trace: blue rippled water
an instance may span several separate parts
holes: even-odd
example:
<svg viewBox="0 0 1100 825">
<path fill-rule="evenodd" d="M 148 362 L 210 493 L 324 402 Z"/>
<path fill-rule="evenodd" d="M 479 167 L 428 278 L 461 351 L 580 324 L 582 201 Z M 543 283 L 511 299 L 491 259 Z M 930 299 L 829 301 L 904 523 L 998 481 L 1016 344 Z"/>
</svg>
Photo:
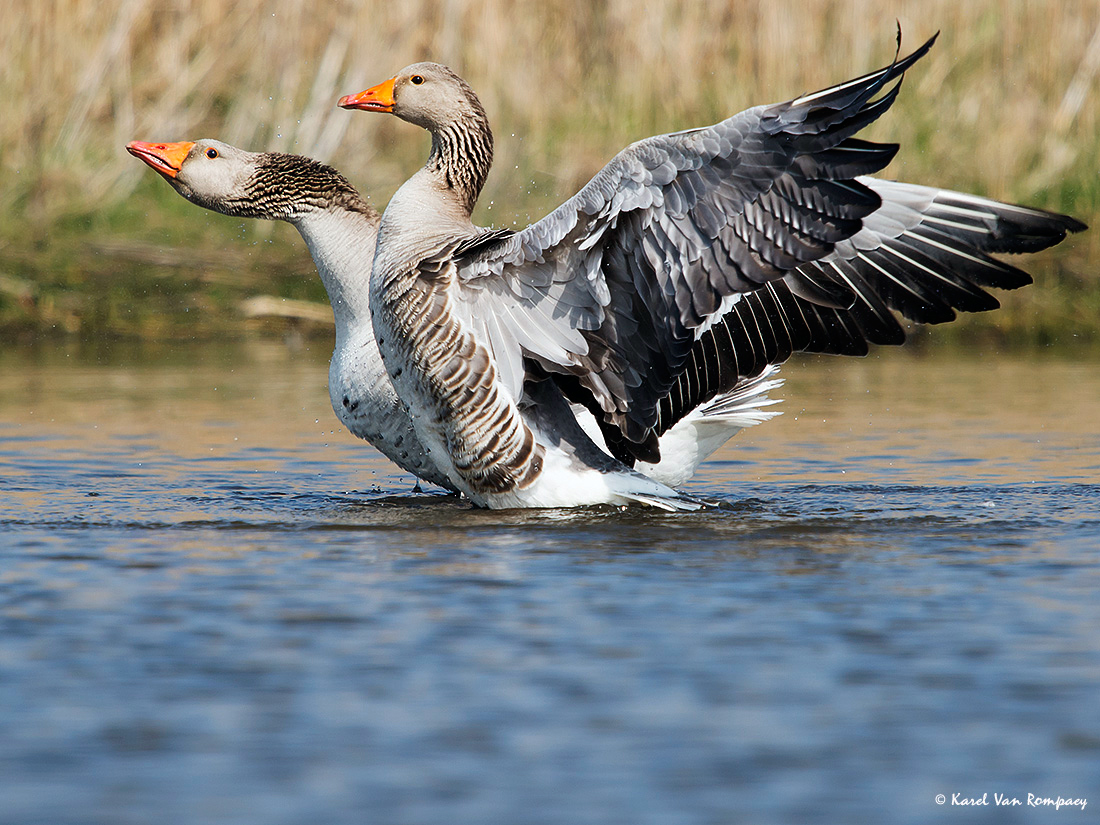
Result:
<svg viewBox="0 0 1100 825">
<path fill-rule="evenodd" d="M 718 503 L 706 513 L 673 515 L 602 507 L 573 511 L 485 513 L 413 484 L 375 453 L 337 430 L 324 391 L 324 355 L 265 346 L 224 353 L 195 348 L 170 357 L 3 355 L 0 370 L 0 822 L 24 825 L 96 823 L 669 823 L 1092 822 L 1100 805 L 1100 437 L 1100 381 L 1095 364 L 1059 360 L 891 358 L 791 364 L 781 418 L 744 435 L 706 467 L 690 490 Z M 1029 795 L 1088 800 L 1086 809 L 1028 806 Z M 990 800 L 986 808 L 952 805 L 955 796 Z M 1022 799 L 1016 808 L 994 807 L 994 793 Z"/>
</svg>

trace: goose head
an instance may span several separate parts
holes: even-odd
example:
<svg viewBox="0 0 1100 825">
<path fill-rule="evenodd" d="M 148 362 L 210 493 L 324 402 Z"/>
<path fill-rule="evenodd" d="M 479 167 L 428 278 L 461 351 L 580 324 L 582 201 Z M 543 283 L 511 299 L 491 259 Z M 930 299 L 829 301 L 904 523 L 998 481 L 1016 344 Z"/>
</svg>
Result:
<svg viewBox="0 0 1100 825">
<path fill-rule="evenodd" d="M 344 96 L 338 104 L 341 108 L 388 113 L 433 132 L 450 124 L 469 123 L 487 124 L 487 119 L 478 97 L 467 83 L 449 68 L 438 63 L 420 62 L 408 66 L 392 78 L 355 95 Z"/>
<path fill-rule="evenodd" d="M 127 151 L 140 159 L 157 172 L 184 198 L 206 208 L 232 215 L 240 215 L 246 194 L 254 189 L 253 183 L 261 156 L 215 140 L 205 140 L 170 143 L 150 143 L 135 141 L 127 145 Z"/>
<path fill-rule="evenodd" d="M 210 138 L 191 142 L 164 143 L 130 142 L 126 149 L 160 174 L 181 196 L 202 207 L 231 216 L 291 221 L 308 211 L 338 207 L 369 214 L 375 214 L 347 180 L 332 168 L 302 156 L 279 153 L 253 153 Z"/>
<path fill-rule="evenodd" d="M 493 137 L 487 116 L 477 96 L 469 85 L 448 67 L 436 63 L 423 62 L 410 65 L 392 78 L 358 94 L 345 96 L 338 102 L 341 108 L 389 113 L 429 131 L 432 137 L 432 148 L 425 168 L 439 183 L 442 188 L 455 193 L 459 210 L 468 218 L 491 169 L 493 153 Z"/>
</svg>

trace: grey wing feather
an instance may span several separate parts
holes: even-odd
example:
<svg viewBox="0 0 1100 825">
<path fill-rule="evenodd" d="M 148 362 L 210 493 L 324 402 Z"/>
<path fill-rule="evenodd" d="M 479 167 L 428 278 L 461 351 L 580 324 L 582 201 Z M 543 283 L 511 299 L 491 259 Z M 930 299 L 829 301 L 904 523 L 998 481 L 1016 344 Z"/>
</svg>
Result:
<svg viewBox="0 0 1100 825">
<path fill-rule="evenodd" d="M 487 311 L 503 319 L 508 304 L 510 334 L 528 356 L 552 371 L 572 373 L 628 438 L 655 441 L 648 433 L 657 419 L 656 405 L 688 363 L 697 330 L 712 321 L 729 296 L 751 292 L 824 255 L 862 228 L 862 219 L 879 207 L 879 196 L 853 176 L 882 168 L 897 148 L 870 144 L 851 137 L 889 108 L 899 88 L 893 82 L 931 47 L 932 39 L 913 54 L 869 75 L 791 102 L 753 108 L 713 126 L 645 139 L 623 150 L 575 196 L 544 219 L 512 236 L 467 249 L 459 266 L 459 295 L 468 295 L 467 319 Z M 790 291 L 812 302 L 835 307 L 848 306 L 855 297 L 843 282 L 809 273 L 787 279 Z"/>
</svg>

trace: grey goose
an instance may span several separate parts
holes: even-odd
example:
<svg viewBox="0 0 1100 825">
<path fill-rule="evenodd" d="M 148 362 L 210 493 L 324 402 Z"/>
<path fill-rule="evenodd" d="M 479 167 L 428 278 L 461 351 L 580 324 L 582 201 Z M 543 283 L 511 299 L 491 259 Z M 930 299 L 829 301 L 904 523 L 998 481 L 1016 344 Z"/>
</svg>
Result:
<svg viewBox="0 0 1100 825">
<path fill-rule="evenodd" d="M 934 36 L 912 54 L 870 74 L 782 103 L 752 108 L 714 125 L 640 140 L 621 151 L 576 194 L 546 217 L 518 232 L 477 227 L 470 215 L 492 164 L 493 138 L 485 111 L 471 87 L 448 67 L 416 62 L 383 83 L 339 101 L 343 108 L 389 113 L 431 132 L 428 162 L 396 192 L 382 216 L 370 285 L 374 326 L 382 359 L 428 453 L 456 488 L 484 507 L 527 507 L 642 502 L 670 508 L 694 507 L 696 502 L 637 470 L 665 459 L 661 436 L 690 410 L 781 363 L 796 351 L 864 355 L 870 344 L 901 344 L 906 335 L 894 311 L 915 322 L 938 323 L 999 305 L 986 288 L 1017 289 L 1031 277 L 991 254 L 1037 251 L 1085 227 L 1071 217 L 951 191 L 868 177 L 888 164 L 899 148 L 854 137 L 891 107 L 906 71 L 932 47 Z M 600 438 L 569 412 L 582 404 L 594 416 Z"/>
</svg>

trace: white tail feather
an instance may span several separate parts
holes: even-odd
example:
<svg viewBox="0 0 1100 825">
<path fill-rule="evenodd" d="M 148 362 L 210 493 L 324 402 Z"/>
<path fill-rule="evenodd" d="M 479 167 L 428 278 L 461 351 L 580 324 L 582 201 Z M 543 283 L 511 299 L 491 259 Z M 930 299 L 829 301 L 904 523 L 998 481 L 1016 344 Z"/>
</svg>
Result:
<svg viewBox="0 0 1100 825">
<path fill-rule="evenodd" d="M 733 390 L 715 397 L 692 411 L 660 437 L 661 460 L 655 464 L 638 463 L 636 470 L 671 487 L 677 487 L 692 477 L 701 463 L 743 429 L 761 423 L 781 414 L 778 410 L 765 409 L 779 402 L 768 397 L 767 393 L 782 386 L 783 381 L 775 377 L 779 370 L 778 365 L 769 365 L 759 376 L 740 383 Z"/>
</svg>

